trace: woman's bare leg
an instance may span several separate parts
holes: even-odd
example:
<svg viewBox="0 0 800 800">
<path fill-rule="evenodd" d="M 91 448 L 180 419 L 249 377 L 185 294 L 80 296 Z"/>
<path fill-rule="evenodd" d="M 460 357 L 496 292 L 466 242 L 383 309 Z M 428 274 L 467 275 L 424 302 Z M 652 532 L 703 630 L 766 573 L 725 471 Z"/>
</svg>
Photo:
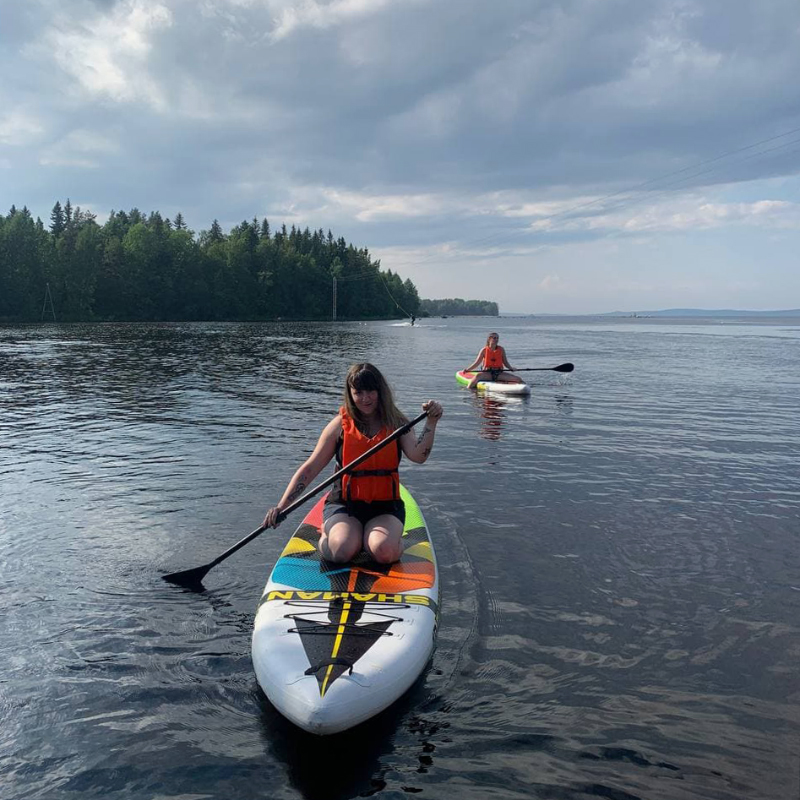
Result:
<svg viewBox="0 0 800 800">
<path fill-rule="evenodd" d="M 361 551 L 364 534 L 362 524 L 357 519 L 345 514 L 334 514 L 324 524 L 322 534 L 318 543 L 318 549 L 325 560 L 340 563 L 350 561 Z"/>
<path fill-rule="evenodd" d="M 482 371 L 475 374 L 468 385 L 469 389 L 475 388 L 476 384 L 480 381 L 487 381 L 491 376 L 489 372 Z"/>
<path fill-rule="evenodd" d="M 364 527 L 363 544 L 364 549 L 377 563 L 388 564 L 393 563 L 399 560 L 403 552 L 402 536 L 404 525 L 398 518 L 390 514 L 384 514 L 369 520 Z"/>
</svg>

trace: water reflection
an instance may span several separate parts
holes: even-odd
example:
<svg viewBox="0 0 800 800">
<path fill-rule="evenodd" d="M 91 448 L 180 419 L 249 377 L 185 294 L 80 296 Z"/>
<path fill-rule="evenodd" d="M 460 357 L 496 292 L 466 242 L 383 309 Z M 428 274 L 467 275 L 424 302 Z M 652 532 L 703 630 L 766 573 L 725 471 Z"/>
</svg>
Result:
<svg viewBox="0 0 800 800">
<path fill-rule="evenodd" d="M 480 420 L 479 436 L 484 439 L 492 441 L 500 440 L 506 420 L 508 406 L 521 406 L 528 401 L 528 397 L 518 397 L 487 392 L 475 392 L 473 396 L 473 405 Z"/>
<path fill-rule="evenodd" d="M 417 774 L 425 774 L 433 763 L 432 753 L 437 749 L 429 740 L 438 727 L 413 714 L 425 701 L 426 672 L 408 692 L 386 710 L 354 728 L 334 735 L 321 737 L 305 732 L 288 721 L 275 709 L 263 694 L 259 692 L 263 743 L 273 760 L 285 766 L 288 780 L 305 800 L 343 800 L 355 797 L 367 797 L 383 792 L 389 782 L 388 772 L 397 772 L 389 763 L 403 739 L 403 749 L 408 750 L 409 736 L 419 741 Z M 422 788 L 409 785 L 415 781 L 410 776 L 405 778 L 402 791 L 411 794 L 421 792 Z M 402 757 L 405 762 L 408 756 L 405 752 Z M 394 782 L 400 776 L 393 774 Z"/>
<path fill-rule="evenodd" d="M 556 411 L 561 414 L 566 415 L 571 415 L 573 412 L 573 398 L 569 395 L 556 395 L 554 398 L 556 405 Z"/>
<path fill-rule="evenodd" d="M 265 325 L 224 325 L 174 324 L 89 326 L 77 325 L 63 326 L 57 330 L 30 326 L 2 332 L 0 339 L 0 366 L 3 378 L 22 390 L 6 400 L 27 407 L 55 401 L 99 401 L 124 415 L 130 409 L 139 420 L 142 410 L 153 409 L 160 415 L 184 412 L 198 401 L 215 404 L 219 399 L 251 401 L 264 405 L 292 394 L 302 401 L 330 392 L 339 395 L 341 380 L 325 381 L 324 375 L 344 375 L 350 363 L 364 357 L 374 347 L 375 331 L 364 327 L 313 326 L 296 323 Z"/>
<path fill-rule="evenodd" d="M 481 422 L 480 437 L 494 442 L 500 439 L 505 415 L 502 406 L 502 402 L 489 395 L 478 398 L 480 405 Z"/>
</svg>

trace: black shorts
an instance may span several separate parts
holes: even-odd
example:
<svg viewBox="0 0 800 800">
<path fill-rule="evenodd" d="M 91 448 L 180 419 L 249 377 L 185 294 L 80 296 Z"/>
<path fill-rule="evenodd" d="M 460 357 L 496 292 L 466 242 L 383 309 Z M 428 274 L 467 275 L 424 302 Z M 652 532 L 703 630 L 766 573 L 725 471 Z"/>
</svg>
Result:
<svg viewBox="0 0 800 800">
<path fill-rule="evenodd" d="M 405 524 L 405 506 L 402 500 L 379 501 L 369 502 L 354 500 L 356 501 L 334 501 L 325 503 L 323 509 L 323 523 L 327 522 L 334 514 L 345 514 L 359 520 L 363 526 L 370 520 L 380 515 L 389 514 L 399 519 L 401 523 Z"/>
</svg>

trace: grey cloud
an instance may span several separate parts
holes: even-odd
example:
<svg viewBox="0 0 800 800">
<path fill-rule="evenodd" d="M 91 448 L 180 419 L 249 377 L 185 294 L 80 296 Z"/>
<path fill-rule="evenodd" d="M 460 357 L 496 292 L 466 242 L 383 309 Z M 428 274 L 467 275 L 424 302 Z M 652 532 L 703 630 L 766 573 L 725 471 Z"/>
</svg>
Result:
<svg viewBox="0 0 800 800">
<path fill-rule="evenodd" d="M 7 200 L 40 208 L 68 195 L 103 208 L 137 205 L 145 209 L 182 210 L 195 227 L 206 227 L 214 217 L 236 221 L 288 204 L 292 185 L 325 185 L 379 192 L 484 192 L 518 188 L 542 196 L 614 191 L 800 125 L 799 51 L 792 38 L 800 17 L 795 0 L 763 4 L 754 18 L 750 4 L 662 0 L 554 1 L 533 4 L 527 0 L 393 3 L 372 14 L 326 28 L 299 27 L 275 41 L 275 18 L 266 5 L 166 0 L 172 23 L 147 32 L 150 47 L 142 67 L 167 99 L 165 108 L 84 93 L 48 59 L 15 63 L 12 52 L 42 33 L 49 17 L 11 7 L 18 38 L 3 24 L 4 71 L 14 77 L 2 90 L 6 106 L 34 109 L 47 124 L 46 142 L 0 151 L 0 156 L 30 168 L 1 170 Z M 117 153 L 97 153 L 97 170 L 36 163 L 75 129 L 91 129 L 117 142 Z M 797 153 L 780 152 L 694 178 L 695 183 L 782 174 L 798 170 Z M 66 0 L 57 7 L 76 25 L 85 17 L 124 11 L 126 3 Z"/>
</svg>

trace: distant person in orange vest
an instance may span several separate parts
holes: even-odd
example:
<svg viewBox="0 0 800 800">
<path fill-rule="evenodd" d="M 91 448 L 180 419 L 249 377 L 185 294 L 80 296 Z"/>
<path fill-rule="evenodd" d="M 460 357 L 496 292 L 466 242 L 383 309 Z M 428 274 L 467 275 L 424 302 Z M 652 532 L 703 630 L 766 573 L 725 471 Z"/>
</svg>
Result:
<svg viewBox="0 0 800 800">
<path fill-rule="evenodd" d="M 513 368 L 509 363 L 504 348 L 499 345 L 499 333 L 492 332 L 487 337 L 486 346 L 480 350 L 475 360 L 464 372 L 471 372 L 477 368 L 481 370 L 471 379 L 468 388 L 474 388 L 479 381 L 488 381 L 506 383 L 519 383 L 523 382 L 518 376 L 511 374 Z"/>
<path fill-rule="evenodd" d="M 362 549 L 375 561 L 386 564 L 398 561 L 403 552 L 402 537 L 405 520 L 405 506 L 400 496 L 399 465 L 402 454 L 415 463 L 424 463 L 432 451 L 436 427 L 443 414 L 441 404 L 430 399 L 421 406 L 428 414 L 419 437 L 412 429 L 336 481 L 326 499 L 323 514 L 323 526 L 318 546 L 324 559 L 334 562 L 350 562 Z M 278 504 L 266 512 L 264 527 L 277 527 L 279 512 L 300 496 L 334 456 L 338 468 L 347 465 L 408 421 L 395 405 L 389 385 L 377 368 L 367 362 L 352 365 L 346 377 L 344 403 L 339 412 L 325 427 L 312 454 L 295 473 Z"/>
</svg>

